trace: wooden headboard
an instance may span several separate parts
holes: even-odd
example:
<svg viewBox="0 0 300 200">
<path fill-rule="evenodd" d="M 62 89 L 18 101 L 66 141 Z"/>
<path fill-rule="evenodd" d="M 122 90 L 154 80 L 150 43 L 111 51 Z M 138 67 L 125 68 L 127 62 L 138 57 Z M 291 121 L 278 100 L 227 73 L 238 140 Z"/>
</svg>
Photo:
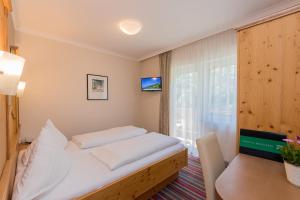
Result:
<svg viewBox="0 0 300 200">
<path fill-rule="evenodd" d="M 6 200 L 10 199 L 13 187 L 14 179 L 15 175 L 16 163 L 18 152 L 17 147 L 19 139 L 19 133 L 18 129 L 19 125 L 18 116 L 18 98 L 14 96 L 6 96 L 0 94 L 0 200 Z M 10 0 L 0 0 L 0 49 L 2 50 L 9 51 L 8 44 L 8 15 L 12 9 Z M 11 52 L 16 53 L 15 47 Z"/>
</svg>

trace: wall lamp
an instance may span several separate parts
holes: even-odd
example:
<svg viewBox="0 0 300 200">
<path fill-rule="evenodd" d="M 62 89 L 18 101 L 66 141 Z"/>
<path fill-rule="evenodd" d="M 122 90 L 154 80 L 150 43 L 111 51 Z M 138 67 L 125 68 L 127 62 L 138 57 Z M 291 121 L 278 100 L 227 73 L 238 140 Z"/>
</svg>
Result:
<svg viewBox="0 0 300 200">
<path fill-rule="evenodd" d="M 23 68 L 25 61 L 25 59 L 19 56 L 10 53 L 5 51 L 0 51 L 0 94 L 9 95 L 15 95 L 17 94 L 18 86 L 21 74 L 22 74 Z"/>
</svg>

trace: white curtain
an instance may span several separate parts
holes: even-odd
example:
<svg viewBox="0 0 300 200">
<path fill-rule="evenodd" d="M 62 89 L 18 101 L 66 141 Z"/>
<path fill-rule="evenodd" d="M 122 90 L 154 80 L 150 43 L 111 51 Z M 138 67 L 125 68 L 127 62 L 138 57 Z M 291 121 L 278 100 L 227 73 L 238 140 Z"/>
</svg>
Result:
<svg viewBox="0 0 300 200">
<path fill-rule="evenodd" d="M 190 45 L 175 49 L 172 54 L 171 67 L 170 94 L 170 135 L 182 139 L 192 153 L 197 153 L 195 141 L 200 137 L 211 132 L 217 133 L 218 138 L 225 160 L 229 161 L 234 157 L 236 149 L 236 87 L 237 83 L 236 66 L 237 58 L 236 35 L 234 30 L 221 33 L 199 41 Z"/>
</svg>

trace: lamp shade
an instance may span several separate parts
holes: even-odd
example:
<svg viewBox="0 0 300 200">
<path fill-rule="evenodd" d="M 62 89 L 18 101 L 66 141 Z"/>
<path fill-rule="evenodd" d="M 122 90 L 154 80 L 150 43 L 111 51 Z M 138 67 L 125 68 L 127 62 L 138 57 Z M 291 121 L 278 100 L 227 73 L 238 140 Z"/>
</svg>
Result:
<svg viewBox="0 0 300 200">
<path fill-rule="evenodd" d="M 26 83 L 27 82 L 21 81 L 18 83 L 17 91 L 17 95 L 18 97 L 22 97 L 25 89 Z"/>
<path fill-rule="evenodd" d="M 25 64 L 25 59 L 16 55 L 3 51 L 0 50 L 0 94 L 10 95 L 14 95 L 16 94 L 19 81 L 21 75 L 23 70 L 24 62 Z"/>
<path fill-rule="evenodd" d="M 119 27 L 123 33 L 127 34 L 128 35 L 134 35 L 140 32 L 142 28 L 142 24 L 138 21 L 133 19 L 126 19 L 128 20 L 123 20 L 119 23 Z"/>
</svg>

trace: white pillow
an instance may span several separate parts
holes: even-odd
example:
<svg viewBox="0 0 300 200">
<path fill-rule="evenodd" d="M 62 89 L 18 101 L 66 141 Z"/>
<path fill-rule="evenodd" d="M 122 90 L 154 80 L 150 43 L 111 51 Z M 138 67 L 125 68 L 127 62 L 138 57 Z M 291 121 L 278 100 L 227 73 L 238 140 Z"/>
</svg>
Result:
<svg viewBox="0 0 300 200">
<path fill-rule="evenodd" d="M 14 188 L 13 196 L 12 200 L 28 200 L 36 198 L 41 195 L 47 192 L 55 186 L 64 179 L 71 167 L 71 160 L 67 152 L 63 148 L 62 146 L 58 145 L 52 141 L 54 137 L 52 132 L 45 128 L 43 128 L 38 138 L 27 148 L 30 153 L 24 152 L 19 160 Z M 46 139 L 48 139 L 52 142 L 47 142 Z"/>
<path fill-rule="evenodd" d="M 55 147 L 56 148 L 64 148 L 68 142 L 66 138 L 54 125 L 50 119 L 48 119 L 38 138 L 38 141 L 43 144 L 46 145 L 50 145 Z M 20 160 L 24 166 L 25 167 L 27 167 L 28 163 L 30 157 L 34 147 L 35 147 L 37 140 L 35 140 L 21 153 L 23 154 L 19 154 Z"/>
<path fill-rule="evenodd" d="M 24 170 L 27 166 L 31 155 L 34 148 L 38 140 L 42 145 L 49 145 L 54 147 L 52 148 L 62 148 L 62 149 L 66 146 L 67 142 L 67 140 L 65 136 L 56 128 L 52 122 L 48 119 L 37 140 L 35 140 L 23 151 L 19 153 L 19 157 L 17 157 L 21 160 L 19 162 L 20 168 L 22 164 L 22 166 L 21 171 L 25 171 Z M 21 174 L 24 172 L 20 173 L 22 172 L 18 173 Z"/>
<path fill-rule="evenodd" d="M 140 128 L 133 126 L 125 126 L 121 127 L 118 127 L 105 130 L 101 131 L 94 132 L 82 134 L 80 135 L 72 136 L 72 141 L 79 147 L 83 149 L 99 146 L 100 146 L 114 142 L 131 138 L 139 136 L 147 133 L 147 129 Z"/>
<path fill-rule="evenodd" d="M 54 125 L 50 119 L 48 119 L 44 127 L 44 129 L 52 133 L 45 135 L 45 142 L 49 141 L 48 142 L 52 145 L 56 145 L 64 147 L 63 148 L 67 145 L 68 141 L 67 139 L 62 132 L 59 131 Z"/>
</svg>

